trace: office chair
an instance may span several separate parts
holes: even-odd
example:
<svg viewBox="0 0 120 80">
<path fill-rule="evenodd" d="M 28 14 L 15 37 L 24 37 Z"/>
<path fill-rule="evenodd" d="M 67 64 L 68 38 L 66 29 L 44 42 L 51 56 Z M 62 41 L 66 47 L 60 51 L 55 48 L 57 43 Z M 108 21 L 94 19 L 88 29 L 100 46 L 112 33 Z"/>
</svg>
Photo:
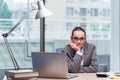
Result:
<svg viewBox="0 0 120 80">
<path fill-rule="evenodd" d="M 56 51 L 57 53 L 61 53 L 62 49 L 63 48 L 56 48 Z"/>
</svg>

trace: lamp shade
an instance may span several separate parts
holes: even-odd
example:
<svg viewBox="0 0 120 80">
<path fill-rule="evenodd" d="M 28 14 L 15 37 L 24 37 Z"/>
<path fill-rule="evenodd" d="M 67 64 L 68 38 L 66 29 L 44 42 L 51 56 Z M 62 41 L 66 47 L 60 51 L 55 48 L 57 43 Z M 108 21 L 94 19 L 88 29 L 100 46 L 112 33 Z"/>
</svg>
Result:
<svg viewBox="0 0 120 80">
<path fill-rule="evenodd" d="M 43 18 L 44 17 L 52 15 L 52 12 L 50 11 L 46 8 L 45 7 L 43 3 L 43 0 L 39 0 L 41 1 L 37 1 L 38 11 L 37 11 L 35 19 Z"/>
</svg>

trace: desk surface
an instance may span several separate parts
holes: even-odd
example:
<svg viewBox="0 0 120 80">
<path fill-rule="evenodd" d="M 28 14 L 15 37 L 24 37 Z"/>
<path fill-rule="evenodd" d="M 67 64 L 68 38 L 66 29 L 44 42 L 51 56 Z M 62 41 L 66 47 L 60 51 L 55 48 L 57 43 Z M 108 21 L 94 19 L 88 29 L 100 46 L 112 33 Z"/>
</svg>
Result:
<svg viewBox="0 0 120 80">
<path fill-rule="evenodd" d="M 109 77 L 105 78 L 100 78 L 99 76 L 99 79 L 96 75 L 96 73 L 78 73 L 77 75 L 79 76 L 74 78 L 68 79 L 61 79 L 64 80 L 109 80 Z M 48 78 L 50 79 L 44 78 L 37 78 L 37 80 L 62 80 L 60 79 L 52 79 Z"/>
<path fill-rule="evenodd" d="M 112 80 L 108 77 L 104 78 L 102 77 L 103 78 L 99 77 L 98 76 L 97 78 L 96 73 L 77 73 L 78 77 L 73 78 L 69 79 L 60 79 L 46 78 L 23 78 L 11 79 L 12 80 Z"/>
</svg>

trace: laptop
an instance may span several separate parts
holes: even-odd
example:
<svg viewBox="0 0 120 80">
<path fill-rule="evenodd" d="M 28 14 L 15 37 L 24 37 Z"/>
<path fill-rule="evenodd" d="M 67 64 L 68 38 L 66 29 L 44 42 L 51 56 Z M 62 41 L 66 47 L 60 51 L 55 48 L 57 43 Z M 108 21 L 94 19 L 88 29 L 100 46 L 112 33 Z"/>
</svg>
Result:
<svg viewBox="0 0 120 80">
<path fill-rule="evenodd" d="M 39 73 L 39 77 L 48 78 L 60 78 L 67 79 L 72 78 L 77 76 L 78 75 L 68 73 L 68 68 L 66 55 L 64 54 L 49 52 L 33 52 L 31 53 L 32 57 L 32 61 L 33 71 L 37 71 Z"/>
</svg>

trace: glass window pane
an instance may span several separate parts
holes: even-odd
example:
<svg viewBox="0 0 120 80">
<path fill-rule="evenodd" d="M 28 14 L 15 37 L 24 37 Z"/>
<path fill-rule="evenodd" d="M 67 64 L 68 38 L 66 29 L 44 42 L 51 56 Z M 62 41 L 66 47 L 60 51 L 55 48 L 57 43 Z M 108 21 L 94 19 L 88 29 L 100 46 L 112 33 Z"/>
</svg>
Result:
<svg viewBox="0 0 120 80">
<path fill-rule="evenodd" d="M 86 16 L 86 8 L 80 8 L 80 14 L 79 12 L 80 16 Z"/>
<path fill-rule="evenodd" d="M 36 20 L 33 18 L 35 18 L 36 10 L 31 9 L 34 8 L 32 7 L 37 8 L 36 4 L 33 3 L 37 3 L 36 2 L 32 0 L 0 0 L 0 32 L 1 34 L 9 32 L 12 28 L 16 26 L 16 27 L 13 31 L 8 34 L 7 38 L 10 45 L 10 47 L 21 69 L 22 68 L 30 68 L 32 67 L 31 58 L 31 52 L 36 51 L 40 51 L 40 19 Z M 0 61 L 2 61 L 0 65 L 0 69 L 10 69 L 14 68 L 14 66 L 10 57 L 9 53 L 5 44 L 5 42 L 2 35 L 0 35 Z M 20 19 L 22 19 L 23 16 L 23 20 Z M 8 60 L 9 62 L 9 63 L 7 62 Z M 20 21 L 21 20 L 21 23 Z"/>
<path fill-rule="evenodd" d="M 108 9 L 103 9 L 103 16 L 109 17 L 110 15 L 110 10 Z"/>
<path fill-rule="evenodd" d="M 91 16 L 98 16 L 98 9 L 92 8 L 91 11 Z"/>
<path fill-rule="evenodd" d="M 74 8 L 70 7 L 67 7 L 67 15 L 70 16 L 74 15 Z"/>
<path fill-rule="evenodd" d="M 50 8 L 54 15 L 51 16 L 46 18 L 46 21 L 45 19 L 47 26 L 47 30 L 45 30 L 45 47 L 45 51 L 49 51 L 53 52 L 53 51 L 55 52 L 57 48 L 62 48 L 70 42 L 70 38 L 72 29 L 77 26 L 80 26 L 84 28 L 87 33 L 87 41 L 96 45 L 97 49 L 97 54 L 100 55 L 109 55 L 110 57 L 110 49 L 111 31 L 111 15 L 109 15 L 111 11 L 111 7 L 110 3 L 112 2 L 108 1 L 100 0 L 65 0 L 66 1 L 60 0 L 52 0 L 52 2 L 48 0 L 46 2 L 46 6 Z M 108 65 L 108 67 L 107 65 L 108 71 L 110 66 Z M 105 16 L 101 16 L 101 14 L 104 14 Z M 108 17 L 106 19 L 105 15 L 106 16 Z M 52 3 L 53 1 L 54 3 L 54 4 Z M 58 5 L 53 5 L 56 4 Z M 52 44 L 47 44 L 50 43 Z M 69 3 L 67 2 L 69 1 Z M 59 10 L 58 8 L 59 6 Z M 67 15 L 66 13 L 67 11 Z M 51 45 L 51 49 L 50 47 Z M 58 3 L 60 4 L 57 4 Z M 102 10 L 103 9 L 105 10 Z M 110 16 L 107 16 L 108 15 Z"/>
</svg>

